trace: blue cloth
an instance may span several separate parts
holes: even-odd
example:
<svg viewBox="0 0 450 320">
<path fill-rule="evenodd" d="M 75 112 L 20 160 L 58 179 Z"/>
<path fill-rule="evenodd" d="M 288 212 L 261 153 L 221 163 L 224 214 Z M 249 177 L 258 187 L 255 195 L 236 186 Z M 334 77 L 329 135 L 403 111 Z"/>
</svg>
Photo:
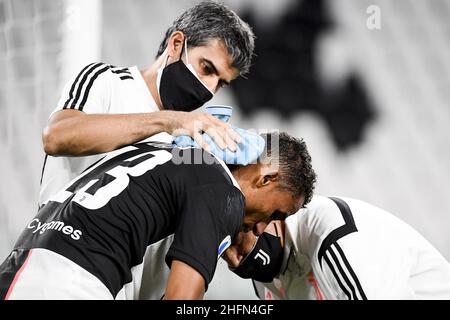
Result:
<svg viewBox="0 0 450 320">
<path fill-rule="evenodd" d="M 228 164 L 243 165 L 247 165 L 251 163 L 256 163 L 256 161 L 263 152 L 265 145 L 265 140 L 259 135 L 240 128 L 233 128 L 241 137 L 242 142 L 238 144 L 236 152 L 233 152 L 227 148 L 223 150 L 214 142 L 210 136 L 205 133 L 202 134 L 203 139 L 208 143 L 211 149 L 211 153 Z M 199 148 L 199 145 L 189 136 L 178 136 L 173 140 L 172 145 L 179 147 L 194 147 Z"/>
</svg>

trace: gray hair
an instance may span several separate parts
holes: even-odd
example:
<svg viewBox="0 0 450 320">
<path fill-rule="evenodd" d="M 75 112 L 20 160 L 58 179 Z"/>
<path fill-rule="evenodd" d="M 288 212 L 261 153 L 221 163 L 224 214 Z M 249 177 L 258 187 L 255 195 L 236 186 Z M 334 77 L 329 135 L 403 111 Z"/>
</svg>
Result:
<svg viewBox="0 0 450 320">
<path fill-rule="evenodd" d="M 222 40 L 232 60 L 232 67 L 239 70 L 240 76 L 248 73 L 250 67 L 254 49 L 254 35 L 250 27 L 247 23 L 240 19 L 238 15 L 223 4 L 211 1 L 203 1 L 186 11 L 177 18 L 166 32 L 164 40 L 161 43 L 157 54 L 157 58 L 163 53 L 167 46 L 169 38 L 173 32 L 178 31 L 183 32 L 187 39 L 187 46 L 192 47 L 205 45 L 209 40 L 218 39 Z"/>
</svg>

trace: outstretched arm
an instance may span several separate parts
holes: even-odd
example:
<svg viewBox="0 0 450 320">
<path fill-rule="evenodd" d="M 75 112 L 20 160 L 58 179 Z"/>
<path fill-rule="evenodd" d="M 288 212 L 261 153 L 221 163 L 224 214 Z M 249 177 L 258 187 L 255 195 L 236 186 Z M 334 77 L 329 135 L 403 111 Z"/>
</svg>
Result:
<svg viewBox="0 0 450 320">
<path fill-rule="evenodd" d="M 239 135 L 227 124 L 206 113 L 193 113 L 174 111 L 166 111 L 146 113 L 126 114 L 88 114 L 78 110 L 70 109 L 65 109 L 54 113 L 43 133 L 43 143 L 45 152 L 50 155 L 57 156 L 82 156 L 108 152 L 129 144 L 135 143 L 161 132 L 166 132 L 173 135 L 185 134 L 194 138 L 200 146 L 208 149 L 208 145 L 201 136 L 202 130 L 208 133 L 221 148 L 227 147 L 234 151 L 236 147 L 235 141 L 239 141 Z"/>
</svg>

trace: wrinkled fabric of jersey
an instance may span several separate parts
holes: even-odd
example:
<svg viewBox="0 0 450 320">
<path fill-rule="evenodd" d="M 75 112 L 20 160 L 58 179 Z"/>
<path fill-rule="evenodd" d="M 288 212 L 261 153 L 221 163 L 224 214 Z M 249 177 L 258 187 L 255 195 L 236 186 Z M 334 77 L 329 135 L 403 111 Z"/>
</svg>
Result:
<svg viewBox="0 0 450 320">
<path fill-rule="evenodd" d="M 207 133 L 202 134 L 203 139 L 207 142 L 210 147 L 210 152 L 227 164 L 242 165 L 244 166 L 252 163 L 256 163 L 256 161 L 263 152 L 265 145 L 265 140 L 258 134 L 239 128 L 233 127 L 234 130 L 240 135 L 242 140 L 241 143 L 237 144 L 237 148 L 236 152 L 233 152 L 227 148 L 223 150 L 217 145 Z M 172 144 L 177 147 L 191 147 L 200 148 L 198 144 L 189 136 L 178 136 L 173 140 Z"/>
</svg>

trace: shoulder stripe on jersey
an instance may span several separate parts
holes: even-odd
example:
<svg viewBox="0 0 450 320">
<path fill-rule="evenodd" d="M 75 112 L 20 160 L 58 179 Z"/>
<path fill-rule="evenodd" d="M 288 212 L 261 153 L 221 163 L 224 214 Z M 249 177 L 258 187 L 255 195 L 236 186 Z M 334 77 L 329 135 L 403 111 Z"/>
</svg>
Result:
<svg viewBox="0 0 450 320">
<path fill-rule="evenodd" d="M 324 255 L 324 259 L 331 270 L 335 278 L 342 290 L 347 296 L 349 300 L 368 300 L 361 285 L 359 280 L 347 259 L 341 247 L 336 243 L 326 251 L 329 253 Z M 330 260 L 329 256 L 331 256 L 334 263 Z M 346 285 L 345 286 L 341 280 L 342 278 Z M 350 289 L 351 293 L 346 289 Z M 344 265 L 340 262 L 343 261 Z"/>
<path fill-rule="evenodd" d="M 109 67 L 108 65 L 103 68 L 99 70 L 93 75 L 88 84 L 84 93 L 83 99 L 82 100 L 79 106 L 79 110 L 82 111 L 85 103 L 86 103 L 89 93 L 90 90 L 94 82 L 101 73 L 103 73 L 109 69 Z"/>
<path fill-rule="evenodd" d="M 325 254 L 324 257 L 325 260 L 330 269 L 338 283 L 343 292 L 345 293 L 349 300 L 351 300 L 351 296 L 349 292 L 345 286 L 343 284 L 340 279 L 340 278 L 336 272 L 336 271 L 328 256 L 328 255 Z"/>
<path fill-rule="evenodd" d="M 360 282 L 353 269 L 347 259 L 342 249 L 337 242 L 334 245 L 339 253 L 339 254 L 345 265 L 349 273 L 356 285 L 359 293 L 361 297 L 363 300 L 367 300 L 367 298 L 362 287 Z"/>
<path fill-rule="evenodd" d="M 121 76 L 120 78 L 121 80 L 125 80 L 129 79 L 133 80 L 135 79 L 131 76 L 127 76 L 129 75 L 125 76 Z"/>
<path fill-rule="evenodd" d="M 350 300 L 367 299 L 363 289 L 359 280 L 340 246 L 337 241 L 348 234 L 358 231 L 350 208 L 346 202 L 339 198 L 329 197 L 337 206 L 344 220 L 345 224 L 332 231 L 323 241 L 319 250 L 318 255 L 319 264 L 322 265 L 322 260 L 324 259 L 330 268 L 340 287 Z M 334 265 L 330 259 L 330 257 L 332 258 Z"/>
<path fill-rule="evenodd" d="M 97 68 L 102 65 L 104 64 L 102 63 L 96 63 L 92 65 L 91 66 L 91 67 L 84 72 L 82 77 L 80 81 L 77 81 L 76 90 L 76 94 L 74 98 L 67 102 L 66 103 L 68 108 L 74 109 L 78 101 L 81 94 L 82 89 L 89 75 Z"/>
<path fill-rule="evenodd" d="M 124 69 L 119 69 L 111 70 L 113 73 L 118 74 L 125 74 L 123 73 L 131 75 L 131 73 L 128 68 L 122 68 Z"/>
<path fill-rule="evenodd" d="M 358 231 L 355 224 L 352 213 L 348 205 L 343 200 L 338 198 L 330 197 L 333 202 L 335 202 L 341 213 L 343 217 L 345 224 L 339 227 L 334 230 L 324 239 L 318 252 L 318 256 L 319 264 L 322 265 L 322 259 L 325 253 L 330 247 L 334 243 L 339 239 L 351 233 Z"/>
<path fill-rule="evenodd" d="M 337 268 L 336 273 L 338 271 L 344 281 L 347 285 L 351 292 L 351 295 L 349 296 L 349 300 L 359 300 L 356 294 L 356 291 L 354 286 L 351 282 L 343 268 L 338 258 L 334 252 L 334 251 L 331 247 L 328 251 L 334 262 Z"/>
<path fill-rule="evenodd" d="M 79 79 L 87 69 L 93 65 L 95 63 L 91 63 L 82 69 L 73 82 L 71 88 L 70 87 L 69 97 L 65 103 L 63 107 L 63 109 L 65 109 L 67 108 L 69 103 L 73 98 L 74 91 Z"/>
<path fill-rule="evenodd" d="M 123 80 L 127 80 L 129 79 L 134 80 L 133 75 L 132 77 L 131 73 L 128 68 L 117 69 L 117 67 L 115 70 L 111 69 L 111 72 L 115 74 L 120 75 L 120 79 Z"/>
</svg>

